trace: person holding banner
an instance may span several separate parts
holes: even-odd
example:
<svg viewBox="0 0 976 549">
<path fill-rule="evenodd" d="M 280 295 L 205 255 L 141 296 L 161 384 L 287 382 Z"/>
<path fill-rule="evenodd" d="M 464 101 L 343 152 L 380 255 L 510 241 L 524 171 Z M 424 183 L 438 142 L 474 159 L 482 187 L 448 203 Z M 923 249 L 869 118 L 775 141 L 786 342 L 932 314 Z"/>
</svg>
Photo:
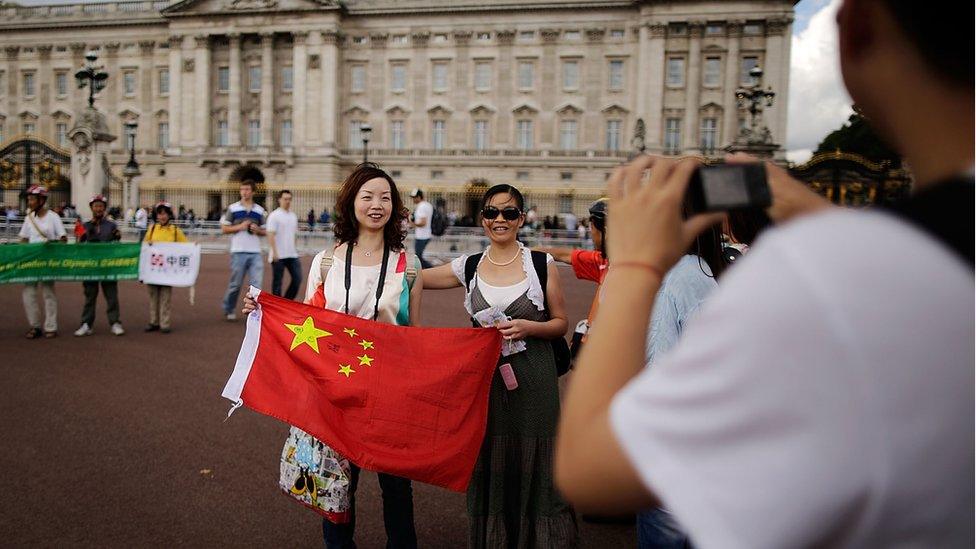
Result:
<svg viewBox="0 0 976 549">
<path fill-rule="evenodd" d="M 415 325 L 419 323 L 420 302 L 423 285 L 419 279 L 421 269 L 418 257 L 404 250 L 406 210 L 392 178 L 374 164 L 366 163 L 357 167 L 343 183 L 337 199 L 334 229 L 338 246 L 332 251 L 322 251 L 313 258 L 308 278 L 305 303 L 379 322 L 400 325 Z M 297 447 L 317 446 L 341 467 L 326 481 L 314 480 L 315 486 L 345 486 L 347 498 L 338 496 L 338 508 L 326 509 L 314 508 L 324 515 L 323 534 L 327 549 L 355 548 L 353 537 L 355 526 L 355 496 L 361 468 L 293 426 L 288 440 L 298 440 Z M 378 473 L 383 499 L 383 513 L 389 548 L 417 548 L 417 542 L 413 514 L 412 484 L 409 479 Z M 245 298 L 244 315 L 251 313 L 257 305 L 249 294 Z"/>
<path fill-rule="evenodd" d="M 57 241 L 66 242 L 67 236 L 61 218 L 46 207 L 48 192 L 45 187 L 34 185 L 27 190 L 28 213 L 19 233 L 21 243 L 37 243 Z M 23 293 L 23 299 L 26 315 L 31 328 L 25 336 L 29 339 L 36 339 L 40 337 L 53 338 L 57 336 L 57 323 L 58 305 L 52 281 L 26 283 Z M 41 320 L 37 294 L 39 284 L 43 294 L 45 312 L 43 330 L 41 328 Z"/>
<path fill-rule="evenodd" d="M 553 451 L 560 406 L 557 361 L 553 342 L 564 337 L 567 329 L 565 306 L 557 268 L 551 255 L 532 251 L 518 241 L 518 231 L 525 224 L 524 196 L 513 186 L 501 184 L 487 190 L 481 202 L 482 226 L 491 243 L 483 253 L 460 257 L 449 263 L 424 271 L 424 289 L 467 288 L 463 306 L 478 326 L 495 326 L 506 340 L 492 381 L 485 438 L 467 493 L 467 510 L 469 518 L 469 548 L 578 547 L 579 534 L 574 511 L 557 492 L 553 482 Z"/>
<path fill-rule="evenodd" d="M 148 284 L 150 300 L 150 322 L 144 331 L 148 332 L 159 331 L 164 334 L 171 332 L 171 306 L 172 286 Z M 160 202 L 155 208 L 155 216 L 156 222 L 149 228 L 144 241 L 150 244 L 156 242 L 187 242 L 185 235 L 179 227 L 172 223 L 173 215 L 172 205 L 167 202 Z"/>
<path fill-rule="evenodd" d="M 118 294 L 118 284 L 116 280 L 104 280 L 100 281 L 83 281 L 85 299 L 81 326 L 73 333 L 77 338 L 94 334 L 92 327 L 94 323 L 96 303 L 100 284 L 106 301 L 107 314 L 112 333 L 117 336 L 124 335 L 125 331 L 120 321 Z M 107 199 L 101 195 L 96 195 L 91 198 L 89 204 L 92 214 L 92 219 L 82 225 L 82 230 L 77 239 L 79 243 L 90 243 L 117 242 L 121 240 L 121 235 L 116 223 L 106 217 Z"/>
</svg>

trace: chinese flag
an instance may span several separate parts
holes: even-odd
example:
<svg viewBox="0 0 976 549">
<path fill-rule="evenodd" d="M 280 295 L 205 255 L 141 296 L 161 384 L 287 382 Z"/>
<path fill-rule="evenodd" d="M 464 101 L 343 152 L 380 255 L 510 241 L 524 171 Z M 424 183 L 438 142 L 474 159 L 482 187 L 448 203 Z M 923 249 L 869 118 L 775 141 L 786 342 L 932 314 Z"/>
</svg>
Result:
<svg viewBox="0 0 976 549">
<path fill-rule="evenodd" d="M 362 468 L 396 475 L 458 491 L 466 489 L 478 455 L 486 427 L 489 389 L 501 347 L 501 337 L 495 329 L 455 329 L 404 327 L 375 322 L 286 300 L 266 293 L 258 293 L 259 309 L 248 316 L 246 334 L 234 371 L 223 392 L 223 397 L 307 431 Z"/>
</svg>

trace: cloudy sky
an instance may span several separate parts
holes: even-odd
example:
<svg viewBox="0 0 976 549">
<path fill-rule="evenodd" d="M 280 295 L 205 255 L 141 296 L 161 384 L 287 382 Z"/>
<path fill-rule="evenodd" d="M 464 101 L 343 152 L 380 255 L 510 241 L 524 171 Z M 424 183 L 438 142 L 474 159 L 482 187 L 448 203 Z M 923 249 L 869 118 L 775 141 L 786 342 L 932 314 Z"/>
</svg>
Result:
<svg viewBox="0 0 976 549">
<path fill-rule="evenodd" d="M 841 0 L 801 0 L 796 7 L 796 18 L 793 29 L 791 57 L 791 80 L 789 94 L 789 126 L 786 147 L 789 159 L 800 162 L 805 161 L 823 137 L 846 121 L 851 112 L 850 106 L 851 102 L 843 87 L 838 64 L 834 16 Z M 23 5 L 34 5 L 64 3 L 78 3 L 72 0 L 18 0 Z"/>
</svg>

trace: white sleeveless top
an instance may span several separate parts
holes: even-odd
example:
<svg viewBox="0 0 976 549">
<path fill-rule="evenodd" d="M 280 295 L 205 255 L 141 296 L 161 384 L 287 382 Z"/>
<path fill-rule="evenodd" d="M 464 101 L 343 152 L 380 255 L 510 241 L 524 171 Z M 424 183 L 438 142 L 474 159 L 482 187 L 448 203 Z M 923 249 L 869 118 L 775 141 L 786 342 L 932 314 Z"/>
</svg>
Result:
<svg viewBox="0 0 976 549">
<path fill-rule="evenodd" d="M 477 286 L 480 290 L 482 295 L 488 304 L 501 311 L 505 311 L 510 305 L 528 290 L 530 284 L 528 277 L 512 285 L 504 286 L 494 286 L 489 284 L 476 273 L 477 282 Z"/>
</svg>

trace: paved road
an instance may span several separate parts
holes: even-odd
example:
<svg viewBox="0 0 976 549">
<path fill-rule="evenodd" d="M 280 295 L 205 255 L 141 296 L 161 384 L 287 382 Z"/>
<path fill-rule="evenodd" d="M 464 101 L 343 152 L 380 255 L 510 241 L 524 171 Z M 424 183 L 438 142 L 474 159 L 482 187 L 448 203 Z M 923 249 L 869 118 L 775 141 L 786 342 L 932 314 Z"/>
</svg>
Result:
<svg viewBox="0 0 976 549">
<path fill-rule="evenodd" d="M 196 292 L 196 306 L 189 305 L 187 289 L 174 290 L 174 332 L 168 335 L 141 332 L 148 319 L 148 297 L 145 288 L 136 282 L 121 282 L 122 317 L 129 334 L 113 338 L 104 319 L 104 303 L 100 301 L 94 336 L 74 339 L 83 300 L 80 283 L 58 283 L 61 338 L 27 341 L 20 285 L 0 285 L 0 526 L 0 546 L 176 547 L 181 546 L 321 547 L 319 517 L 277 493 L 278 458 L 288 427 L 277 421 L 242 408 L 227 422 L 223 421 L 230 404 L 218 396 L 233 366 L 243 333 L 243 323 L 228 323 L 220 319 L 219 305 L 229 269 L 227 256 L 205 256 Z M 465 547 L 467 530 L 463 495 L 415 482 L 415 510 L 420 546 L 437 548 Z M 383 547 L 385 540 L 376 475 L 366 473 L 361 481 L 356 541 L 364 548 Z M 425 323 L 441 326 L 466 326 L 459 290 L 427 293 L 423 308 Z M 634 547 L 633 526 L 582 524 L 584 547 Z M 571 279 L 571 271 L 563 270 L 572 322 L 585 315 L 593 287 Z"/>
</svg>

